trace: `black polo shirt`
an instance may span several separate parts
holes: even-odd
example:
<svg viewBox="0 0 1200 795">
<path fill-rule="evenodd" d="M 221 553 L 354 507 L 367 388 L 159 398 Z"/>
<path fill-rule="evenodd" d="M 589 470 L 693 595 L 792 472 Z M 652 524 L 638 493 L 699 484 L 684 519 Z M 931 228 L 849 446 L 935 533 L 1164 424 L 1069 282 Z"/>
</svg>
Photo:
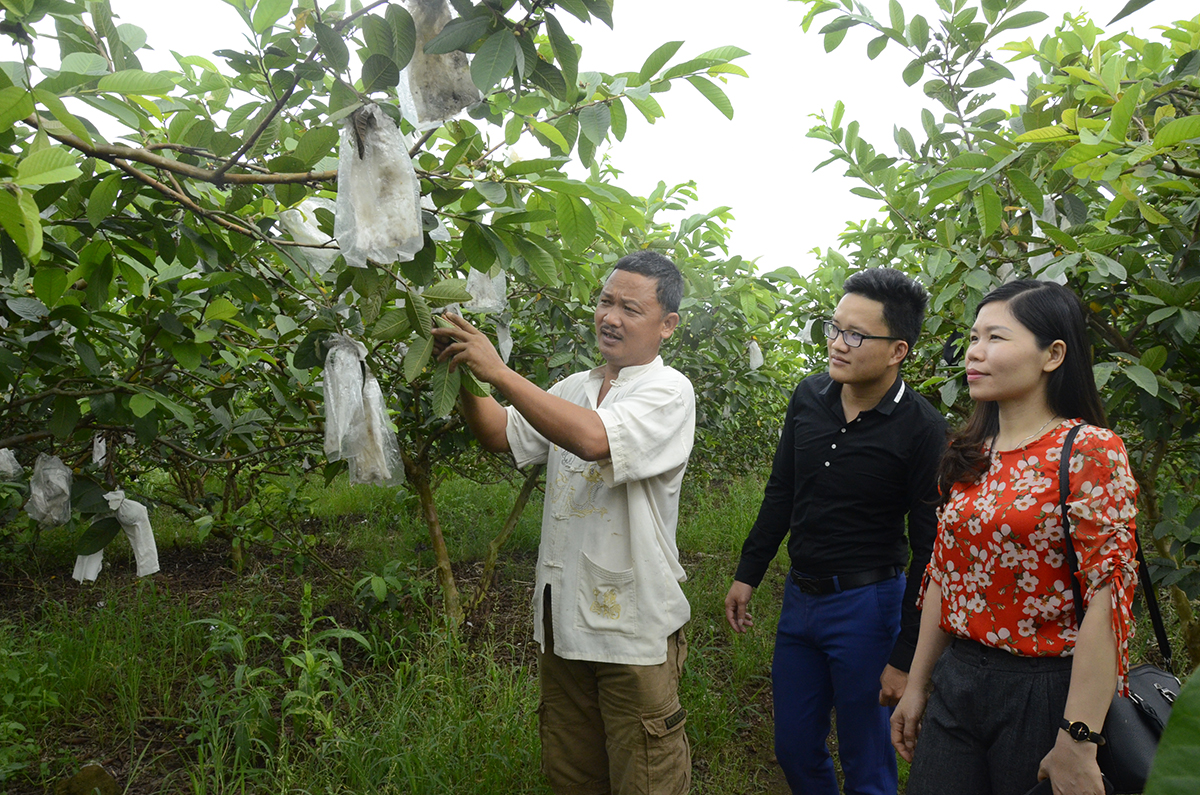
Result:
<svg viewBox="0 0 1200 795">
<path fill-rule="evenodd" d="M 789 534 L 788 551 L 793 569 L 815 578 L 849 574 L 890 565 L 910 568 L 904 599 L 900 636 L 889 663 L 907 672 L 915 649 L 921 616 L 915 602 L 936 534 L 937 467 L 946 444 L 947 422 L 932 405 L 898 378 L 879 404 L 847 424 L 840 397 L 841 385 L 824 372 L 804 379 L 793 392 L 759 515 L 743 546 L 735 579 L 757 588 L 785 535 Z"/>
</svg>

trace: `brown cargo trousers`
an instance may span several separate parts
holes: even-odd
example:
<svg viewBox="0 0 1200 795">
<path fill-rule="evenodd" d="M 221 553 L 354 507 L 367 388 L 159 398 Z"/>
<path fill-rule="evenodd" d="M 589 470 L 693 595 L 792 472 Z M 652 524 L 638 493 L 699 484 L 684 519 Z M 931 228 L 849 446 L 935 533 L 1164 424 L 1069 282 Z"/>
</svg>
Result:
<svg viewBox="0 0 1200 795">
<path fill-rule="evenodd" d="M 667 661 L 658 665 L 646 666 L 567 660 L 554 655 L 549 587 L 546 589 L 544 617 L 545 651 L 538 654 L 541 701 L 539 708 L 539 731 L 542 747 L 542 769 L 556 795 L 683 795 L 689 790 L 691 774 L 690 747 L 685 730 L 686 714 L 678 699 L 678 684 L 687 655 L 687 644 L 682 627 L 668 638 Z"/>
</svg>

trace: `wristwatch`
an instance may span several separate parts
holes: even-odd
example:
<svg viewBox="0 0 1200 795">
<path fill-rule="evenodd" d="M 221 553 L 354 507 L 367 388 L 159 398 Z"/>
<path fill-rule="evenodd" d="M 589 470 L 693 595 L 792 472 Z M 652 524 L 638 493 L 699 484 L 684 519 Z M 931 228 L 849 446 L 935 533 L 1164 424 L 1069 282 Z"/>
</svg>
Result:
<svg viewBox="0 0 1200 795">
<path fill-rule="evenodd" d="M 1091 731 L 1089 726 L 1085 723 L 1081 721 L 1070 722 L 1064 717 L 1061 723 L 1061 728 L 1067 732 L 1076 742 L 1091 742 L 1097 745 L 1104 745 L 1107 741 L 1102 734 Z"/>
</svg>

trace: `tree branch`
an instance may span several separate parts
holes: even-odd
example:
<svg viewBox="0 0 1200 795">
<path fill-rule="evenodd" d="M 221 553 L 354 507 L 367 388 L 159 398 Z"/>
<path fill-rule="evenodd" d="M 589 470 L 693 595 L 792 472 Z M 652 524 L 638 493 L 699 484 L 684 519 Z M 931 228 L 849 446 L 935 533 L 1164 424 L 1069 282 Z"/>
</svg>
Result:
<svg viewBox="0 0 1200 795">
<path fill-rule="evenodd" d="M 302 184 L 336 181 L 337 171 L 290 173 L 227 174 L 186 164 L 157 154 L 147 149 L 129 147 L 121 145 L 104 145 L 90 144 L 71 134 L 54 131 L 44 118 L 36 114 L 22 120 L 28 125 L 44 131 L 50 137 L 86 155 L 117 165 L 119 160 L 137 162 L 193 179 L 219 185 L 224 183 L 258 185 Z"/>
</svg>

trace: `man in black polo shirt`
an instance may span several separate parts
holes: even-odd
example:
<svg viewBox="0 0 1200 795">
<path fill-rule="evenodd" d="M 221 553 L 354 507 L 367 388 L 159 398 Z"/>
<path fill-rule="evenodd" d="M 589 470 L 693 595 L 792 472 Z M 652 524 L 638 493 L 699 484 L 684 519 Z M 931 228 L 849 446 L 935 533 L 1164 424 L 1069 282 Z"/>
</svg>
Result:
<svg viewBox="0 0 1200 795">
<path fill-rule="evenodd" d="M 831 710 L 836 710 L 839 752 L 847 795 L 895 795 L 898 786 L 896 758 L 889 739 L 888 714 L 903 692 L 919 629 L 918 591 L 935 537 L 936 469 L 945 444 L 946 422 L 932 405 L 903 382 L 898 373 L 921 328 L 928 297 L 923 287 L 896 270 L 879 268 L 856 273 L 844 282 L 844 296 L 825 326 L 830 370 L 802 380 L 792 395 L 761 509 L 743 547 L 734 582 L 726 598 L 727 620 L 739 634 L 754 624 L 746 607 L 786 534 L 791 562 L 776 640 L 772 672 L 776 754 L 792 790 L 807 795 L 838 795 L 837 782 L 827 744 Z"/>
</svg>

